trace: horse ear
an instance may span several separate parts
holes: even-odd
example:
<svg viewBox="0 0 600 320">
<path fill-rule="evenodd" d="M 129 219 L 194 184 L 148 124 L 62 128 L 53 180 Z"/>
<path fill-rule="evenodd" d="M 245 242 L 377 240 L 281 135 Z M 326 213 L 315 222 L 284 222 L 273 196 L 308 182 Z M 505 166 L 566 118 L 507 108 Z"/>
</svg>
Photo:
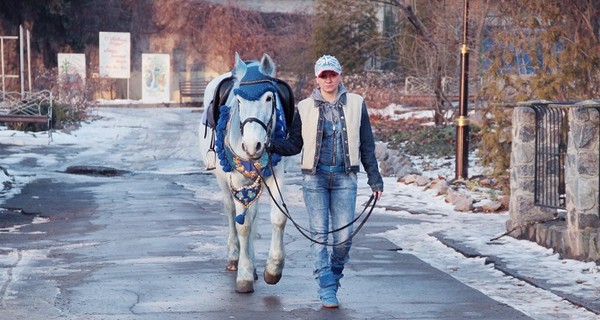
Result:
<svg viewBox="0 0 600 320">
<path fill-rule="evenodd" d="M 246 64 L 242 61 L 238 53 L 236 51 L 235 56 L 235 63 L 234 67 L 232 71 L 232 76 L 236 77 L 236 78 L 240 79 L 245 75 L 247 68 Z"/>
<path fill-rule="evenodd" d="M 274 62 L 270 56 L 268 54 L 264 53 L 261 62 L 260 69 L 261 73 L 268 75 L 272 77 L 275 76 L 276 67 Z"/>
</svg>

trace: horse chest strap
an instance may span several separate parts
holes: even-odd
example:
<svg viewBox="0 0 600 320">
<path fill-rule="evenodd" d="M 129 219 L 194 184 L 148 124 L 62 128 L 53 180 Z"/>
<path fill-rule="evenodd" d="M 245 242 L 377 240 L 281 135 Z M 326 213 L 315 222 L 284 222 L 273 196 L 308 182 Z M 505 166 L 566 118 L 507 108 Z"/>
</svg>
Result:
<svg viewBox="0 0 600 320">
<path fill-rule="evenodd" d="M 261 179 L 257 177 L 252 184 L 248 185 L 244 185 L 240 187 L 235 187 L 230 178 L 230 190 L 235 199 L 245 207 L 243 208 L 247 208 L 251 205 L 258 199 L 262 192 L 262 186 Z"/>
<path fill-rule="evenodd" d="M 229 146 L 226 146 L 226 158 L 233 170 L 234 170 L 241 174 L 246 178 L 251 179 L 256 179 L 259 175 L 259 171 L 268 166 L 269 159 L 267 154 L 263 154 L 259 162 L 254 161 L 244 160 L 234 154 L 234 153 Z M 264 175 L 269 175 L 269 172 Z"/>
</svg>

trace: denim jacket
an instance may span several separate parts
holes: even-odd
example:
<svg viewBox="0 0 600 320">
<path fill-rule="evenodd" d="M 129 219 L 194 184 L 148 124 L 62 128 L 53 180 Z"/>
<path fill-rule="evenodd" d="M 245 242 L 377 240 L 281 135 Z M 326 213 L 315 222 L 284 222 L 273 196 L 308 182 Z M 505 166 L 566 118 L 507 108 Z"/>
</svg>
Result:
<svg viewBox="0 0 600 320">
<path fill-rule="evenodd" d="M 346 92 L 344 86 L 340 85 L 337 99 L 334 103 L 340 112 L 340 120 L 344 154 L 344 165 L 347 173 L 352 172 L 358 172 L 361 162 L 369 178 L 367 182 L 373 191 L 383 191 L 383 180 L 379 172 L 377 161 L 375 154 L 375 145 L 369 118 L 364 99 L 358 95 Z M 321 97 L 320 90 L 316 88 L 310 98 L 305 99 L 299 103 L 293 120 L 285 140 L 273 141 L 270 150 L 284 156 L 295 155 L 303 151 L 301 167 L 304 174 L 315 174 L 319 163 L 320 152 L 323 141 L 324 112 L 322 108 L 328 103 Z M 348 108 L 360 108 L 360 110 L 350 109 Z"/>
</svg>

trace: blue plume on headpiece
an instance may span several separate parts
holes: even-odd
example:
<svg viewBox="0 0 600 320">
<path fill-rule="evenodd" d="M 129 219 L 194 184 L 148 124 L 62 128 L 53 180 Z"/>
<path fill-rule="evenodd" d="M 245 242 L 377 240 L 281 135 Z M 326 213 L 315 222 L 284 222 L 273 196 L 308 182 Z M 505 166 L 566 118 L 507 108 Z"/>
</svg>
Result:
<svg viewBox="0 0 600 320">
<path fill-rule="evenodd" d="M 258 100 L 265 92 L 270 91 L 276 94 L 277 89 L 270 77 L 260 72 L 259 67 L 257 66 L 249 66 L 245 74 L 240 82 L 239 87 L 234 90 L 234 94 L 238 95 L 247 100 L 252 100 L 250 101 Z"/>
</svg>

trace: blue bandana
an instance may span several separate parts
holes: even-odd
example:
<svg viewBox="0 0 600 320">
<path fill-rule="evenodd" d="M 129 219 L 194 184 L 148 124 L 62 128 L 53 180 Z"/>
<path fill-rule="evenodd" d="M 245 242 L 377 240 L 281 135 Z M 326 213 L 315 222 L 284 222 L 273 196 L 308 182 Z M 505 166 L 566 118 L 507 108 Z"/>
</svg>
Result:
<svg viewBox="0 0 600 320">
<path fill-rule="evenodd" d="M 239 88 L 234 89 L 234 94 L 238 95 L 247 100 L 258 100 L 265 92 L 270 91 L 276 94 L 277 89 L 270 77 L 265 75 L 261 73 L 258 66 L 250 66 L 241 80 Z"/>
</svg>

